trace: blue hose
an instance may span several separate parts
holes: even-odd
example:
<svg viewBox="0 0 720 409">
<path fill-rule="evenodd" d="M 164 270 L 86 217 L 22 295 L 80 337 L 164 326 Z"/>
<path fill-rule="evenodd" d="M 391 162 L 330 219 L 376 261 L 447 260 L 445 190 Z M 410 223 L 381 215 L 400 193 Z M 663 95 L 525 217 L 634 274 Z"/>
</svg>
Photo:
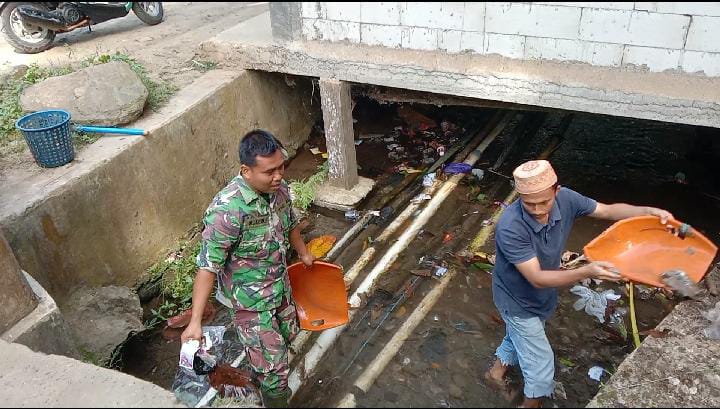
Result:
<svg viewBox="0 0 720 409">
<path fill-rule="evenodd" d="M 129 128 L 101 127 L 100 127 L 75 125 L 74 127 L 76 131 L 88 133 L 109 133 L 113 134 L 134 135 L 146 135 L 149 133 L 143 129 Z"/>
</svg>

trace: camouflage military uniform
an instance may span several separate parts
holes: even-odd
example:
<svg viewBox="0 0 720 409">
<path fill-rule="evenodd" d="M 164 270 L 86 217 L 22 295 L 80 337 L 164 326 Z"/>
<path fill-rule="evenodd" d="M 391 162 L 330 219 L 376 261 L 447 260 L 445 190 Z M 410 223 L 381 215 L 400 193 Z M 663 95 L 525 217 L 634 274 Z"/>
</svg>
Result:
<svg viewBox="0 0 720 409">
<path fill-rule="evenodd" d="M 201 250 L 197 258 L 197 267 L 215 272 L 218 282 L 217 299 L 231 309 L 240 340 L 244 344 L 250 364 L 258 377 L 262 392 L 269 394 L 286 392 L 289 371 L 288 356 L 288 345 L 299 330 L 286 267 L 286 256 L 289 250 L 289 232 L 297 225 L 293 213 L 287 185 L 283 182 L 281 188 L 273 194 L 267 195 L 259 194 L 248 185 L 241 176 L 237 176 L 215 197 L 205 214 Z"/>
</svg>

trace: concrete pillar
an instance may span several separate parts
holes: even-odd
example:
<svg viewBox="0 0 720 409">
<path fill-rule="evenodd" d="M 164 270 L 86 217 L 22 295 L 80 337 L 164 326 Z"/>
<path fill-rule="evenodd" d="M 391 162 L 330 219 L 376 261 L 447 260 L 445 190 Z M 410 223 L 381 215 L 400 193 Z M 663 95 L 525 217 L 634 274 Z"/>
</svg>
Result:
<svg viewBox="0 0 720 409">
<path fill-rule="evenodd" d="M 333 79 L 320 79 L 319 82 L 326 139 L 329 158 L 329 179 L 332 186 L 351 191 L 358 183 L 357 161 L 355 148 L 352 112 L 352 103 L 349 83 Z"/>
<path fill-rule="evenodd" d="M 2 307 L 2 312 L 0 315 L 0 335 L 34 310 L 37 305 L 37 301 L 34 296 L 33 293 L 25 279 L 17 260 L 2 232 L 0 230 L 0 304 Z"/>
<path fill-rule="evenodd" d="M 273 38 L 276 42 L 283 43 L 301 40 L 302 34 L 302 19 L 301 2 L 270 2 L 269 8 L 270 12 L 272 34 Z"/>
</svg>

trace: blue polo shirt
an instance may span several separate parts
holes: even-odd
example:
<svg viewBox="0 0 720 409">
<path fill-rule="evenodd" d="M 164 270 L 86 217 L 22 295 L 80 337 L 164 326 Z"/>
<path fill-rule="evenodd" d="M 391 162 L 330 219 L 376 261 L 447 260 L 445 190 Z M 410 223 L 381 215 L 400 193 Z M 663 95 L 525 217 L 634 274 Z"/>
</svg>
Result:
<svg viewBox="0 0 720 409">
<path fill-rule="evenodd" d="M 562 254 L 576 218 L 594 213 L 598 202 L 562 186 L 557 195 L 547 224 L 543 225 L 526 212 L 519 199 L 514 202 L 503 212 L 496 226 L 496 262 L 493 272 L 493 294 L 494 302 L 499 311 L 506 315 L 524 318 L 537 316 L 544 320 L 551 316 L 557 306 L 557 290 L 553 288 L 534 288 L 515 266 L 537 256 L 542 270 L 556 270 L 560 268 Z"/>
</svg>

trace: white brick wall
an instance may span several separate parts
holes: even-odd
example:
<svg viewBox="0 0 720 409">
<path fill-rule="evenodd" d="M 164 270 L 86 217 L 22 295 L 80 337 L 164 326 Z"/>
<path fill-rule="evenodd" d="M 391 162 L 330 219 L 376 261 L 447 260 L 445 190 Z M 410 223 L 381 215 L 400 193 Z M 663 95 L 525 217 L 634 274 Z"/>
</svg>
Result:
<svg viewBox="0 0 720 409">
<path fill-rule="evenodd" d="M 397 26 L 389 26 L 370 24 L 361 24 L 361 43 L 368 45 L 380 45 L 393 48 L 397 48 L 401 47 L 404 28 Z"/>
<path fill-rule="evenodd" d="M 706 53 L 690 51 L 686 51 L 683 57 L 683 61 L 682 70 L 689 73 L 702 72 L 709 76 L 720 76 L 720 54 L 716 53 Z"/>
<path fill-rule="evenodd" d="M 314 40 L 339 41 L 349 41 L 355 43 L 360 43 L 360 24 L 351 22 L 333 21 L 318 19 L 303 19 L 303 34 L 308 38 Z"/>
<path fill-rule="evenodd" d="M 396 2 L 361 2 L 361 17 L 363 23 L 367 23 L 387 25 L 400 25 L 400 14 L 402 3 Z M 341 7 L 343 3 L 337 3 Z"/>
<path fill-rule="evenodd" d="M 698 17 L 693 17 L 688 36 L 685 48 L 687 50 L 695 51 L 720 52 L 720 17 Z"/>
<path fill-rule="evenodd" d="M 675 49 L 682 49 L 691 18 L 687 16 L 641 12 L 632 12 L 626 39 L 625 43 L 640 46 L 659 47 Z"/>
<path fill-rule="evenodd" d="M 302 2 L 303 36 L 308 40 L 331 41 L 347 41 L 369 45 L 455 53 L 498 54 L 507 58 L 580 62 L 600 66 L 619 67 L 623 65 L 644 66 L 652 72 L 678 68 L 690 73 L 700 71 L 708 75 L 720 75 L 720 2 L 506 2 L 502 3 L 490 2 Z"/>
<path fill-rule="evenodd" d="M 626 46 L 624 51 L 623 60 L 623 64 L 631 64 L 639 66 L 646 66 L 650 71 L 659 72 L 670 69 L 678 69 L 680 65 L 680 59 L 683 53 L 682 51 L 676 50 L 657 48 Z"/>
<path fill-rule="evenodd" d="M 624 46 L 616 44 L 587 42 L 586 41 L 543 38 L 528 37 L 525 44 L 525 59 L 544 59 L 564 61 L 577 61 L 600 66 L 619 66 L 622 60 Z"/>
<path fill-rule="evenodd" d="M 661 13 L 666 13 L 699 16 L 720 16 L 720 3 L 716 2 L 635 2 L 635 9 L 640 10 Z"/>
<path fill-rule="evenodd" d="M 401 24 L 405 26 L 409 26 L 458 30 L 463 29 L 463 20 L 465 4 L 461 2 L 450 2 L 446 3 L 434 2 L 407 2 L 402 10 L 401 19 Z"/>
<path fill-rule="evenodd" d="M 462 32 L 461 41 L 461 51 L 471 51 L 479 53 L 485 53 L 485 47 L 484 38 L 485 34 L 480 32 Z"/>
<path fill-rule="evenodd" d="M 516 3 L 486 3 L 486 12 L 485 31 L 491 33 L 525 35 L 529 36 L 574 39 L 578 38 L 578 28 L 580 21 L 581 9 L 577 8 Z"/>
<path fill-rule="evenodd" d="M 417 49 L 422 50 L 434 50 L 438 48 L 438 30 L 434 29 L 418 27 L 411 27 L 404 31 L 403 30 L 401 42 L 403 48 Z"/>
<path fill-rule="evenodd" d="M 461 45 L 461 41 L 463 32 L 459 30 L 448 30 L 444 31 L 440 31 L 438 35 L 438 48 L 445 51 L 449 53 L 458 53 L 462 51 Z"/>
<path fill-rule="evenodd" d="M 525 47 L 525 36 L 486 33 L 484 41 L 484 50 L 486 54 L 498 54 L 505 57 L 518 59 L 523 58 Z"/>
<path fill-rule="evenodd" d="M 485 2 L 473 2 L 471 3 L 466 3 L 464 12 L 463 29 L 465 31 L 483 32 L 485 28 L 486 4 Z"/>
<path fill-rule="evenodd" d="M 361 2 L 356 2 L 338 3 L 336 2 L 324 2 L 326 15 L 329 20 L 339 21 L 362 22 L 361 15 Z"/>
</svg>

